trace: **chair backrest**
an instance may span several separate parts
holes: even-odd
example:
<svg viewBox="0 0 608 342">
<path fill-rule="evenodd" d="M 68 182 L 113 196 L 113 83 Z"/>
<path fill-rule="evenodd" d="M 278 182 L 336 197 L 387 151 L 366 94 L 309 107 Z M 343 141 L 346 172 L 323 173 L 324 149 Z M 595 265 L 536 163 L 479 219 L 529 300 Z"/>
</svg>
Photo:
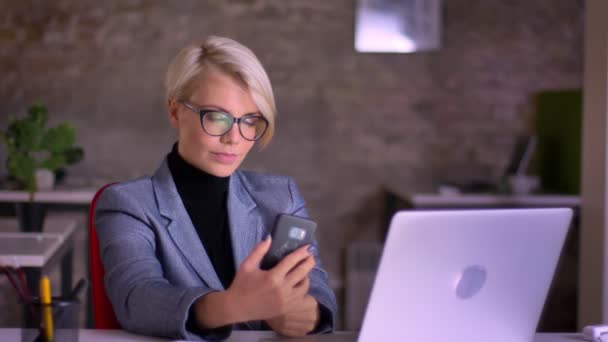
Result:
<svg viewBox="0 0 608 342">
<path fill-rule="evenodd" d="M 99 243 L 94 222 L 95 216 L 95 206 L 98 199 L 102 192 L 113 183 L 105 185 L 98 190 L 92 200 L 89 210 L 89 239 L 90 247 L 89 251 L 90 255 L 90 276 L 94 325 L 95 329 L 122 329 L 116 318 L 111 304 L 105 292 L 104 281 L 104 268 L 101 260 L 99 248 Z"/>
</svg>

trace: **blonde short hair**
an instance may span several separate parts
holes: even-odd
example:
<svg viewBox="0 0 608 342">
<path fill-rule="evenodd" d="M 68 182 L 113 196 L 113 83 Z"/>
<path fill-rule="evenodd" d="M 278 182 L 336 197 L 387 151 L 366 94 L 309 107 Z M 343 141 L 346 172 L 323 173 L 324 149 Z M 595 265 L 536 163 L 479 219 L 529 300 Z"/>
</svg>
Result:
<svg viewBox="0 0 608 342">
<path fill-rule="evenodd" d="M 264 135 L 259 141 L 262 148 L 268 144 L 274 134 L 276 107 L 271 84 L 266 72 L 260 62 L 251 50 L 239 43 L 229 38 L 210 36 L 201 43 L 191 44 L 180 51 L 171 62 L 168 69 L 165 82 L 167 98 L 178 100 L 188 100 L 197 88 L 199 79 L 205 72 L 212 68 L 222 71 L 240 81 L 249 91 L 260 112 L 269 122 L 268 128 Z"/>
</svg>

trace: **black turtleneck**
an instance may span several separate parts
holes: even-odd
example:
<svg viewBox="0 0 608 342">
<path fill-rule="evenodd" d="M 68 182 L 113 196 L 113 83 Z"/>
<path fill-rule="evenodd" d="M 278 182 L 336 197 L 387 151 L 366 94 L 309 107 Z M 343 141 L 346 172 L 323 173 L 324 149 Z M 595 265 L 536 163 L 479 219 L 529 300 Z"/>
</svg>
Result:
<svg viewBox="0 0 608 342">
<path fill-rule="evenodd" d="M 225 289 L 229 287 L 235 275 L 235 270 L 229 226 L 229 221 L 227 211 L 227 197 L 229 182 L 229 177 L 217 177 L 209 174 L 191 165 L 180 156 L 177 150 L 177 143 L 168 155 L 168 166 L 175 182 L 179 194 L 203 245 Z"/>
</svg>

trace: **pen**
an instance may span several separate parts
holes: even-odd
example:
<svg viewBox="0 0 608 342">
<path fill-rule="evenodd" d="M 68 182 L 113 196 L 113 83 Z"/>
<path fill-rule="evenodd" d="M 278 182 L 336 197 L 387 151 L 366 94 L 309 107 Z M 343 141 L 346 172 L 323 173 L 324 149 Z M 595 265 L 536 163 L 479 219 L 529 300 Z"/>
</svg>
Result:
<svg viewBox="0 0 608 342">
<path fill-rule="evenodd" d="M 72 291 L 73 292 L 70 292 L 68 299 L 71 300 L 77 300 L 78 298 L 78 296 L 82 290 L 88 286 L 88 280 L 87 282 L 86 278 L 81 278 Z"/>
<path fill-rule="evenodd" d="M 7 277 L 10 283 L 18 295 L 20 300 L 25 303 L 31 303 L 31 294 L 27 285 L 26 279 L 23 270 L 20 268 L 14 268 L 10 267 L 0 266 L 0 272 L 4 273 Z"/>
<path fill-rule="evenodd" d="M 44 336 L 47 342 L 53 341 L 53 322 L 51 302 L 51 291 L 50 282 L 49 278 L 45 276 L 41 278 L 40 283 L 40 298 L 42 307 L 42 311 L 43 325 Z"/>
</svg>

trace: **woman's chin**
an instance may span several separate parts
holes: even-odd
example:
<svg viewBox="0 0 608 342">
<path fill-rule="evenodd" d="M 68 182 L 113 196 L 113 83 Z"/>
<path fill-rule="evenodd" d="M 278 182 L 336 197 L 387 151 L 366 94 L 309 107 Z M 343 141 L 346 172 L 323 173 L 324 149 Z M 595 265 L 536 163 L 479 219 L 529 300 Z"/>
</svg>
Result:
<svg viewBox="0 0 608 342">
<path fill-rule="evenodd" d="M 237 167 L 230 165 L 223 165 L 219 164 L 221 165 L 211 165 L 211 167 L 207 168 L 205 171 L 210 174 L 217 177 L 227 177 L 231 175 L 235 171 Z"/>
</svg>

